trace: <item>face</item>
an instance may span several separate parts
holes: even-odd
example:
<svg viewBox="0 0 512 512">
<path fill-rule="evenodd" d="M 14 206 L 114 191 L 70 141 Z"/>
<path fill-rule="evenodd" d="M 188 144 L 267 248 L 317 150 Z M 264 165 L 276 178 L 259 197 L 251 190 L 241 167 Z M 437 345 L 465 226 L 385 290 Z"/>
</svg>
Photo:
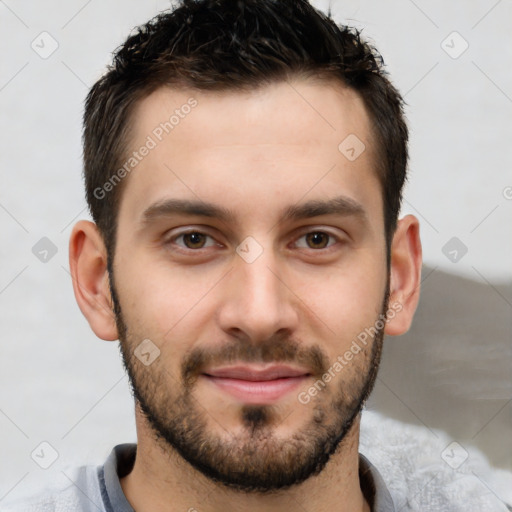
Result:
<svg viewBox="0 0 512 512">
<path fill-rule="evenodd" d="M 381 189 L 374 168 L 374 147 L 364 106 L 357 94 L 336 84 L 297 81 L 292 84 L 278 83 L 245 93 L 221 93 L 160 89 L 140 103 L 135 113 L 131 147 L 141 157 L 125 179 L 119 213 L 116 249 L 111 283 L 123 356 L 137 401 L 160 446 L 176 452 L 211 479 L 245 492 L 266 492 L 295 485 L 321 470 L 350 430 L 375 380 L 382 341 L 382 314 L 386 313 L 388 278 Z M 366 149 L 356 158 L 337 147 L 351 134 L 364 143 Z M 375 330 L 365 343 L 353 342 L 371 327 Z"/>
</svg>

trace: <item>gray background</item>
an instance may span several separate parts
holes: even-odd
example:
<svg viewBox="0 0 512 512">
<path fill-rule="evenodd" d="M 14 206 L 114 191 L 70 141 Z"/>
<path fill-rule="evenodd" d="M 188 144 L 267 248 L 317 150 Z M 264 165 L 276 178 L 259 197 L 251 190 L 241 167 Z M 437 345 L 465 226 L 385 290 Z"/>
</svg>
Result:
<svg viewBox="0 0 512 512">
<path fill-rule="evenodd" d="M 455 441 L 480 447 L 497 467 L 512 469 L 512 372 L 512 294 L 511 290 L 512 232 L 511 116 L 512 112 L 511 35 L 512 4 L 510 0 L 432 1 L 393 0 L 331 2 L 336 20 L 364 28 L 363 34 L 372 39 L 383 54 L 393 81 L 405 96 L 411 131 L 411 172 L 402 213 L 414 213 L 421 219 L 425 261 L 424 288 L 414 329 L 404 337 L 387 339 L 381 375 L 369 406 L 408 422 L 446 430 Z M 0 62 L 0 232 L 2 237 L 0 275 L 0 318 L 3 336 L 0 363 L 0 497 L 21 495 L 46 477 L 69 465 L 102 462 L 114 444 L 135 440 L 132 400 L 115 344 L 96 339 L 75 304 L 68 270 L 67 245 L 71 227 L 78 218 L 87 218 L 81 178 L 81 118 L 84 96 L 109 61 L 111 51 L 123 41 L 131 29 L 169 6 L 169 2 L 124 0 L 48 2 L 0 0 L 0 44 L 3 50 Z M 46 440 L 60 454 L 54 465 L 43 471 L 30 456 Z M 46 261 L 42 261 L 33 253 L 47 249 Z M 52 44 L 59 47 L 47 57 Z M 324 9 L 328 2 L 314 2 Z M 52 451 L 45 449 L 46 463 Z"/>
</svg>

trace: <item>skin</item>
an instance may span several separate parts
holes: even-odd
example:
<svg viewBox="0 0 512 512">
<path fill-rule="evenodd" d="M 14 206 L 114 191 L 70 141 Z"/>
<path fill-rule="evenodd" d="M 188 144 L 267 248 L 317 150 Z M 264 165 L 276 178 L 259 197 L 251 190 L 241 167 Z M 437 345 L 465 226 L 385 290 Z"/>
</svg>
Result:
<svg viewBox="0 0 512 512">
<path fill-rule="evenodd" d="M 122 345 L 141 381 L 153 383 L 152 400 L 166 412 L 165 401 L 183 391 L 181 364 L 196 348 L 221 354 L 224 346 L 271 347 L 294 340 L 307 354 L 316 345 L 329 366 L 345 353 L 359 333 L 376 322 L 387 290 L 386 252 L 381 188 L 375 172 L 375 152 L 368 115 L 358 94 L 335 83 L 298 80 L 291 83 L 280 82 L 247 93 L 190 91 L 161 88 L 140 102 L 134 116 L 133 148 L 139 148 L 156 127 L 192 96 L 199 103 L 125 178 L 119 215 L 114 270 L 116 292 L 128 331 Z M 218 484 L 185 462 L 164 440 L 159 439 L 136 402 L 138 450 L 134 470 L 120 481 L 126 496 L 137 512 L 198 510 L 208 512 L 229 510 L 264 511 L 316 510 L 369 510 L 358 483 L 359 414 L 321 472 L 289 488 L 263 493 L 239 490 Z M 261 455 L 278 458 L 277 449 L 313 423 L 317 409 L 323 410 L 322 425 L 338 424 L 332 400 L 345 389 L 345 400 L 356 399 L 358 382 L 372 364 L 371 342 L 308 405 L 297 400 L 298 391 L 307 390 L 315 380 L 311 375 L 305 386 L 282 397 L 274 406 L 265 407 L 269 420 L 253 436 L 241 413 L 244 405 L 199 377 L 191 388 L 194 407 L 200 412 L 210 437 L 244 450 L 252 443 Z M 105 340 L 117 340 L 120 334 L 112 309 L 105 245 L 94 223 L 80 220 L 73 229 L 70 242 L 70 265 L 77 302 L 97 336 Z M 418 219 L 409 215 L 400 220 L 392 243 L 388 305 L 399 304 L 401 311 L 388 320 L 383 331 L 392 336 L 407 332 L 418 302 L 421 262 Z M 231 209 L 235 218 L 228 221 L 194 215 L 162 215 L 143 222 L 143 214 L 150 206 L 170 198 L 207 201 Z M 324 201 L 340 195 L 359 205 L 362 214 L 326 215 L 294 220 L 279 220 L 284 208 L 314 199 Z M 160 356 L 148 368 L 133 359 L 133 350 L 147 337 L 160 349 Z M 351 133 L 365 143 L 366 149 L 355 161 L 349 161 L 337 147 Z M 235 249 L 250 235 L 263 251 L 251 264 L 238 255 Z M 176 237 L 189 227 L 208 235 L 204 248 L 196 250 L 189 239 Z M 324 237 L 316 245 L 304 235 L 320 231 L 332 236 L 323 248 Z"/>
</svg>

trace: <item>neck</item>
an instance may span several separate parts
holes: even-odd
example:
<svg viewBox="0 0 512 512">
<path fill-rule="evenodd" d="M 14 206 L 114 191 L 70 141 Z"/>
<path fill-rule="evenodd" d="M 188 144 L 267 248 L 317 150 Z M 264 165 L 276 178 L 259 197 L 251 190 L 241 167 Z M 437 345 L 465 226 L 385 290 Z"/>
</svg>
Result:
<svg viewBox="0 0 512 512">
<path fill-rule="evenodd" d="M 282 491 L 276 491 L 271 494 L 246 493 L 227 488 L 210 480 L 194 468 L 164 442 L 156 439 L 144 416 L 136 407 L 136 419 L 138 442 L 136 459 L 133 469 L 130 474 L 121 479 L 121 486 L 126 497 L 136 512 L 183 512 L 224 512 L 228 510 L 243 510 L 249 512 L 296 512 L 297 508 L 305 510 L 348 512 L 361 511 L 370 512 L 370 508 L 365 500 L 360 487 L 358 470 L 359 464 L 359 417 L 321 473 L 308 479 L 302 483 Z"/>
</svg>

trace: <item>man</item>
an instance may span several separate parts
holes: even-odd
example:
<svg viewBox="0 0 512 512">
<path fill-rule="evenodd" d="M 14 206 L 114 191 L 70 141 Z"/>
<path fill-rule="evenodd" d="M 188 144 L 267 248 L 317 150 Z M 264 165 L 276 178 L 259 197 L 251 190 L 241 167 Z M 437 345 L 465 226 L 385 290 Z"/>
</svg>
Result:
<svg viewBox="0 0 512 512">
<path fill-rule="evenodd" d="M 88 202 L 95 222 L 79 221 L 70 239 L 70 265 L 76 299 L 95 334 L 105 340 L 119 340 L 122 357 L 131 382 L 136 406 L 137 444 L 117 445 L 102 468 L 82 467 L 74 486 L 38 501 L 35 510 L 196 511 L 242 510 L 247 511 L 391 511 L 400 499 L 404 510 L 413 510 L 407 489 L 400 494 L 359 451 L 361 410 L 375 382 L 384 334 L 398 335 L 408 331 L 419 298 L 421 255 L 418 220 L 410 215 L 398 220 L 407 163 L 407 132 L 400 95 L 385 76 L 379 55 L 350 28 L 340 27 L 303 0 L 185 1 L 174 11 L 162 14 L 135 32 L 117 52 L 112 66 L 89 92 L 84 117 L 84 167 Z"/>
</svg>

